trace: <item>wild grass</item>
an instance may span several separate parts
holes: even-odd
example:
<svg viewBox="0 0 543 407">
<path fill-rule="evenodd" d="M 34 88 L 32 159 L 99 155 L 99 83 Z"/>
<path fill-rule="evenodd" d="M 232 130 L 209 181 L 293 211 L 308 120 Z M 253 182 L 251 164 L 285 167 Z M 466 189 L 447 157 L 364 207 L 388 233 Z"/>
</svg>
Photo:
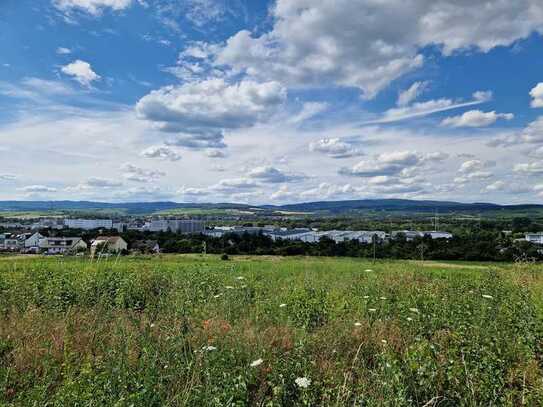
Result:
<svg viewBox="0 0 543 407">
<path fill-rule="evenodd" d="M 438 406 L 540 405 L 543 398 L 542 344 L 543 288 L 541 265 L 494 265 L 403 262 L 316 258 L 240 257 L 227 262 L 213 256 L 168 256 L 112 259 L 103 262 L 64 258 L 0 258 L 0 405 L 35 406 L 200 406 L 289 406 L 293 405 Z"/>
</svg>

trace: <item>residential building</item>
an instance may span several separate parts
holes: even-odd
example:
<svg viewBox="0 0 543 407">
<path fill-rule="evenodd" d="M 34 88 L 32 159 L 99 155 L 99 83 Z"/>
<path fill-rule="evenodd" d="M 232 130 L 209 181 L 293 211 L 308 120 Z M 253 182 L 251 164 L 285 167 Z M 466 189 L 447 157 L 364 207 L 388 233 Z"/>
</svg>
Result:
<svg viewBox="0 0 543 407">
<path fill-rule="evenodd" d="M 118 236 L 99 236 L 91 243 L 91 256 L 93 257 L 97 252 L 112 253 L 119 253 L 123 251 L 128 249 L 128 245 L 126 241 L 122 237 Z"/>
<path fill-rule="evenodd" d="M 543 232 L 539 232 L 537 233 L 526 233 L 525 236 L 525 240 L 529 242 L 534 244 L 538 244 L 543 245 Z"/>
<path fill-rule="evenodd" d="M 39 244 L 40 250 L 41 250 L 49 254 L 58 254 L 75 253 L 81 250 L 86 250 L 88 247 L 87 243 L 83 241 L 81 237 L 49 237 L 40 240 Z"/>
<path fill-rule="evenodd" d="M 113 221 L 110 219 L 65 219 L 64 222 L 65 226 L 72 229 L 81 229 L 85 230 L 102 229 L 112 229 L 113 225 Z"/>
<path fill-rule="evenodd" d="M 42 236 L 39 232 L 36 232 L 36 233 L 28 235 L 23 235 L 24 237 L 24 248 L 26 249 L 35 248 L 39 247 L 39 244 L 40 240 L 44 239 L 46 237 Z"/>
<path fill-rule="evenodd" d="M 148 230 L 152 232 L 169 232 L 185 234 L 196 234 L 203 233 L 205 229 L 205 222 L 200 220 L 186 219 L 154 219 L 149 223 Z"/>
</svg>

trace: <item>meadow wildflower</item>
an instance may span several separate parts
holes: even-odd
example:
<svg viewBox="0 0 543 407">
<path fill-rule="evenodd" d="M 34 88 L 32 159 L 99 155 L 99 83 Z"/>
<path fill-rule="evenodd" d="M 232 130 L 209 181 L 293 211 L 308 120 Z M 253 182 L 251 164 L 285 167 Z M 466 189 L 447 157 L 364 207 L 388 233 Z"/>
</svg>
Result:
<svg viewBox="0 0 543 407">
<path fill-rule="evenodd" d="M 204 351 L 214 351 L 218 349 L 214 346 L 210 345 L 206 346 L 205 346 L 201 349 Z"/>
<path fill-rule="evenodd" d="M 373 272 L 373 270 L 371 269 L 366 269 L 365 272 Z"/>
<path fill-rule="evenodd" d="M 262 364 L 263 363 L 263 359 L 258 359 L 254 361 L 249 365 L 252 367 L 256 367 Z"/>
<path fill-rule="evenodd" d="M 369 308 L 368 311 L 371 312 L 375 312 L 378 311 L 374 308 Z"/>
<path fill-rule="evenodd" d="M 383 339 L 380 341 L 384 344 L 387 344 L 387 341 L 384 339 Z"/>
<path fill-rule="evenodd" d="M 225 286 L 226 289 L 234 289 L 234 287 L 232 286 Z"/>
<path fill-rule="evenodd" d="M 409 308 L 409 312 L 410 311 L 414 313 L 419 313 L 419 312 L 418 308 Z"/>
<path fill-rule="evenodd" d="M 413 322 L 413 318 L 409 317 L 407 317 L 407 321 L 411 322 L 412 320 Z"/>
<path fill-rule="evenodd" d="M 285 307 L 288 305 L 284 303 L 283 303 L 278 306 L 281 308 Z"/>
<path fill-rule="evenodd" d="M 301 388 L 307 388 L 309 387 L 311 383 L 311 379 L 310 379 L 306 377 L 298 377 L 295 381 L 296 385 Z"/>
<path fill-rule="evenodd" d="M 381 296 L 380 299 L 382 300 L 386 300 L 387 298 L 388 297 Z"/>
<path fill-rule="evenodd" d="M 367 295 L 366 295 L 362 298 L 367 299 L 371 298 Z"/>
<path fill-rule="evenodd" d="M 222 296 L 222 292 L 221 294 L 218 294 L 213 296 L 214 298 L 218 298 Z"/>
<path fill-rule="evenodd" d="M 238 280 L 242 280 L 246 279 L 242 276 L 239 276 L 235 278 Z"/>
<path fill-rule="evenodd" d="M 482 297 L 488 299 L 493 299 L 493 296 L 486 294 L 482 294 Z"/>
<path fill-rule="evenodd" d="M 359 327 L 363 325 L 359 322 L 355 322 L 357 323 L 354 323 L 354 326 Z"/>
</svg>

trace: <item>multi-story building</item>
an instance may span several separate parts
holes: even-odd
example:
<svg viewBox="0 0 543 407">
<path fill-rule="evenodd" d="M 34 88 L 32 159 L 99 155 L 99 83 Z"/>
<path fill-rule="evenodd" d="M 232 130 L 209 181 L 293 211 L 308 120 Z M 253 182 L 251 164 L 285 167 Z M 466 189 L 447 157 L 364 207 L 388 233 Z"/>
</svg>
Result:
<svg viewBox="0 0 543 407">
<path fill-rule="evenodd" d="M 526 233 L 525 236 L 526 241 L 531 242 L 529 243 L 539 244 L 543 245 L 543 232 L 538 232 L 540 233 Z"/>
<path fill-rule="evenodd" d="M 113 229 L 113 221 L 110 219 L 65 219 L 64 223 L 66 227 L 73 229 L 81 229 L 85 230 L 100 229 Z"/>
<path fill-rule="evenodd" d="M 49 254 L 56 254 L 75 253 L 81 250 L 86 250 L 88 246 L 80 237 L 48 237 L 40 240 L 39 244 L 39 248 Z"/>
<path fill-rule="evenodd" d="M 205 222 L 200 220 L 184 219 L 154 219 L 149 223 L 148 230 L 152 232 L 171 232 L 185 234 L 194 234 L 203 233 L 205 229 Z"/>
</svg>

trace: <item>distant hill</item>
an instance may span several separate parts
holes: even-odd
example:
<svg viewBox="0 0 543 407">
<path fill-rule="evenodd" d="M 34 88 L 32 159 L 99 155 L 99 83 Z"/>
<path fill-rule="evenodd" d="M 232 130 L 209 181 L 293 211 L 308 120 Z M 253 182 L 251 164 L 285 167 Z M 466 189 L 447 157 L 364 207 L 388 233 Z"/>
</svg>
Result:
<svg viewBox="0 0 543 407">
<path fill-rule="evenodd" d="M 406 213 L 432 213 L 436 211 L 442 214 L 453 213 L 497 213 L 501 212 L 524 213 L 543 212 L 543 205 L 528 204 L 524 205 L 501 205 L 489 203 L 464 203 L 448 201 L 437 201 L 394 199 L 366 199 L 362 200 L 326 201 L 311 202 L 285 205 L 266 205 L 258 206 L 230 203 L 187 203 L 165 202 L 143 202 L 109 203 L 86 201 L 0 201 L 0 217 L 3 213 L 19 212 L 114 212 L 137 215 L 159 213 L 183 213 L 183 210 L 200 210 L 200 213 L 226 211 L 233 210 L 249 212 L 269 213 L 278 212 L 314 213 L 334 215 L 351 213 L 356 214 L 385 212 Z"/>
</svg>

